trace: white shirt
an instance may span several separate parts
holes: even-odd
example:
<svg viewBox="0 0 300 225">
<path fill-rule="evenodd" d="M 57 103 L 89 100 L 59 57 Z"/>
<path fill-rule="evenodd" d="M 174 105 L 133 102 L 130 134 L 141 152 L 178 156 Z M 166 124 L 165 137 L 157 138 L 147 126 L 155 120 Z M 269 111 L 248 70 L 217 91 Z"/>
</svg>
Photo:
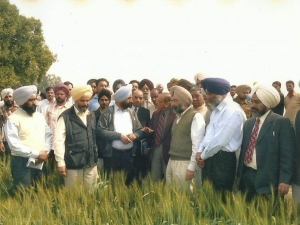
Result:
<svg viewBox="0 0 300 225">
<path fill-rule="evenodd" d="M 128 109 L 123 110 L 123 112 L 115 103 L 114 108 L 114 126 L 115 130 L 114 131 L 123 134 L 121 133 L 128 135 L 126 134 L 131 134 L 132 132 L 133 127 L 131 117 Z M 133 142 L 126 144 L 125 144 L 120 140 L 116 140 L 112 141 L 112 147 L 116 149 L 124 150 L 125 149 L 129 149 L 133 147 Z"/>
<path fill-rule="evenodd" d="M 210 118 L 210 122 L 207 128 L 205 136 L 199 147 L 198 152 L 202 152 L 201 157 L 202 159 L 206 159 L 212 156 L 221 150 L 229 152 L 233 152 L 238 151 L 241 145 L 243 136 L 243 124 L 246 119 L 246 116 L 244 112 L 238 104 L 234 102 L 231 96 L 227 95 L 223 100 L 212 112 Z"/>
<path fill-rule="evenodd" d="M 61 116 L 58 120 L 56 127 L 56 129 L 53 141 L 53 148 L 55 156 L 55 158 L 58 164 L 58 167 L 61 167 L 66 165 L 64 160 L 65 150 L 66 129 L 65 122 L 63 116 L 62 118 Z M 89 112 L 87 109 L 85 113 L 80 113 L 75 106 L 74 108 L 77 115 L 82 121 L 86 126 L 87 123 L 86 118 L 89 113 Z"/>
<path fill-rule="evenodd" d="M 192 154 L 190 160 L 190 162 L 187 169 L 193 171 L 195 171 L 197 167 L 196 158 L 196 154 L 200 144 L 203 139 L 205 132 L 205 122 L 204 118 L 201 113 L 199 113 L 197 112 L 194 116 L 191 126 L 191 132 L 192 150 Z M 176 123 L 178 124 L 183 115 L 191 108 L 193 108 L 193 106 L 191 106 L 185 110 L 180 116 L 177 115 Z"/>
<path fill-rule="evenodd" d="M 252 161 L 248 164 L 247 165 L 248 167 L 252 167 L 253 169 L 257 170 L 256 155 L 256 148 L 254 148 L 253 152 Z M 257 136 L 258 138 L 259 133 L 264 122 L 266 118 L 270 112 L 270 109 L 269 111 L 260 117 L 259 116 L 260 121 L 258 131 Z M 253 130 L 255 126 L 254 126 L 252 130 Z"/>
<path fill-rule="evenodd" d="M 45 99 L 41 101 L 40 101 L 37 107 L 36 111 L 41 113 L 45 116 L 47 109 L 50 104 L 55 104 L 53 103 L 55 102 L 51 103 L 46 99 Z"/>
</svg>

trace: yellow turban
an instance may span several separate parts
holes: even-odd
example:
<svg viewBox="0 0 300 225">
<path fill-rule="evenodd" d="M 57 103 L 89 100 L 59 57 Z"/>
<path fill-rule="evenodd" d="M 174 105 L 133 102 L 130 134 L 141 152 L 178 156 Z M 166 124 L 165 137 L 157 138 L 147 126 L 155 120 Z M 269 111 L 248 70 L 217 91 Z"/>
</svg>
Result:
<svg viewBox="0 0 300 225">
<path fill-rule="evenodd" d="M 85 95 L 89 95 L 90 99 L 92 97 L 93 93 L 92 89 L 90 85 L 84 85 L 80 86 L 77 86 L 73 88 L 71 94 L 74 101 L 77 101 L 78 100 Z"/>
</svg>

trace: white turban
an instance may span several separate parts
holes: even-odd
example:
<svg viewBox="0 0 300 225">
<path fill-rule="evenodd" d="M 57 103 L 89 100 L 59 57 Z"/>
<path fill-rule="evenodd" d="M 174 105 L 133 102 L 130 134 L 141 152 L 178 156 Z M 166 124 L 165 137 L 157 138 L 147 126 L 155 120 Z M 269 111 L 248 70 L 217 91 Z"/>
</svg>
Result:
<svg viewBox="0 0 300 225">
<path fill-rule="evenodd" d="M 125 86 L 122 86 L 117 90 L 113 96 L 113 97 L 116 102 L 121 102 L 128 98 L 132 92 L 132 84 L 129 84 Z"/>
<path fill-rule="evenodd" d="M 194 77 L 195 83 L 196 81 L 196 84 L 198 79 L 200 81 L 205 79 L 206 77 L 207 79 L 207 76 L 201 73 L 197 73 Z"/>
<path fill-rule="evenodd" d="M 27 102 L 32 94 L 37 94 L 37 87 L 35 85 L 31 85 L 29 86 L 24 86 L 17 89 L 13 92 L 13 97 L 15 102 L 20 106 Z"/>
<path fill-rule="evenodd" d="M 262 83 L 258 83 L 253 87 L 252 91 L 252 95 L 255 93 L 257 96 L 265 106 L 269 108 L 273 108 L 279 104 L 280 100 L 280 96 L 278 92 L 273 86 L 269 86 L 261 84 Z"/>
<path fill-rule="evenodd" d="M 81 86 L 77 86 L 73 88 L 71 93 L 72 97 L 73 100 L 76 101 L 78 100 L 85 95 L 89 95 L 90 97 L 91 98 L 93 94 L 93 91 L 90 85 L 83 85 Z"/>
<path fill-rule="evenodd" d="M 13 89 L 9 88 L 5 88 L 7 89 L 3 89 L 1 92 L 2 101 L 6 96 L 8 94 L 13 94 Z"/>
</svg>

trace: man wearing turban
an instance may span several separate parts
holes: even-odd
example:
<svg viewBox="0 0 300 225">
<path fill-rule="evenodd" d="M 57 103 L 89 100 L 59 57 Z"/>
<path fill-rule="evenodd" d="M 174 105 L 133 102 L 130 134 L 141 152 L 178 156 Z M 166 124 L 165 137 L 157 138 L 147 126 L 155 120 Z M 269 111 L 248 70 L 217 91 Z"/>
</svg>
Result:
<svg viewBox="0 0 300 225">
<path fill-rule="evenodd" d="M 13 185 L 14 189 L 21 184 L 25 186 L 31 185 L 34 180 L 41 178 L 44 166 L 43 163 L 48 157 L 48 153 L 51 147 L 51 140 L 52 136 L 51 131 L 45 120 L 44 116 L 40 113 L 36 111 L 36 98 L 37 90 L 36 86 L 33 85 L 29 86 L 24 86 L 17 89 L 13 92 L 13 98 L 20 107 L 9 116 L 5 125 L 4 126 L 4 130 L 7 142 L 11 151 L 11 169 L 13 180 Z"/>
<path fill-rule="evenodd" d="M 17 110 L 18 106 L 17 105 L 13 99 L 13 89 L 9 88 L 8 88 L 1 90 L 1 97 L 4 102 L 4 105 L 0 107 L 0 138 L 1 136 L 0 143 L 0 152 L 5 152 L 6 155 L 9 155 L 11 151 L 8 145 L 2 129 L 4 124 L 6 123 L 8 116 L 16 110 Z"/>
<path fill-rule="evenodd" d="M 214 189 L 224 194 L 227 191 L 232 191 L 235 177 L 236 165 L 236 153 L 239 149 L 242 141 L 242 130 L 243 124 L 246 119 L 246 117 L 240 106 L 234 102 L 232 98 L 228 93 L 230 89 L 230 85 L 228 81 L 221 78 L 207 78 L 202 81 L 202 87 L 206 92 L 205 101 L 207 106 L 212 112 L 210 117 L 210 121 L 207 127 L 205 136 L 199 147 L 197 155 L 197 162 L 200 167 L 202 167 L 202 176 L 203 180 L 208 180 L 212 182 Z"/>
<path fill-rule="evenodd" d="M 128 185 L 131 180 L 129 173 L 131 171 L 133 162 L 132 158 L 136 148 L 136 141 L 142 138 L 143 134 L 142 127 L 135 112 L 131 109 L 132 101 L 132 85 L 130 84 L 125 86 L 121 86 L 115 93 L 113 96 L 115 103 L 104 110 L 101 115 L 97 127 L 97 137 L 106 140 L 106 145 L 103 151 L 104 168 L 105 172 L 109 174 L 111 170 L 116 171 L 124 170 L 126 174 L 126 179 L 125 183 Z"/>
<path fill-rule="evenodd" d="M 244 111 L 246 115 L 247 119 L 251 118 L 252 114 L 251 113 L 251 102 L 247 100 L 247 97 L 251 91 L 251 87 L 248 85 L 240 85 L 236 87 L 236 92 L 237 96 L 233 99 L 233 101 L 239 104 Z"/>
<path fill-rule="evenodd" d="M 142 106 L 148 109 L 151 105 L 155 105 L 154 104 L 150 99 L 150 92 L 154 87 L 153 83 L 149 80 L 148 79 L 144 79 L 142 80 L 141 80 L 138 87 L 143 93 L 144 100 L 142 104 Z"/>
<path fill-rule="evenodd" d="M 257 196 L 264 195 L 271 198 L 274 190 L 274 197 L 287 194 L 292 180 L 293 170 L 293 160 L 295 145 L 294 132 L 290 120 L 277 114 L 273 113 L 270 109 L 274 107 L 279 103 L 280 99 L 278 92 L 274 87 L 265 85 L 258 83 L 253 87 L 252 94 L 252 111 L 253 117 L 245 122 L 243 130 L 244 137 L 242 142 L 237 174 L 239 182 L 239 187 L 242 192 L 246 194 L 246 199 L 250 201 Z"/>
<path fill-rule="evenodd" d="M 74 104 L 71 108 L 65 110 L 59 117 L 57 124 L 53 142 L 53 147 L 56 161 L 57 161 L 59 174 L 64 177 L 65 186 L 68 188 L 72 187 L 77 181 L 89 186 L 96 183 L 97 177 L 97 165 L 98 153 L 96 145 L 96 135 L 95 131 L 96 125 L 96 118 L 94 112 L 88 111 L 89 102 L 93 94 L 93 91 L 90 85 L 83 85 L 81 86 L 77 86 L 73 88 L 71 93 Z"/>
<path fill-rule="evenodd" d="M 172 107 L 177 117 L 173 123 L 171 144 L 169 153 L 170 157 L 166 171 L 166 182 L 171 184 L 173 179 L 181 189 L 191 192 L 190 186 L 193 178 L 195 177 L 199 177 L 201 170 L 197 168 L 197 164 L 195 158 L 197 150 L 204 136 L 205 130 L 205 122 L 203 116 L 198 112 L 193 109 L 192 102 L 192 97 L 189 91 L 182 87 L 178 86 L 175 86 L 170 89 Z M 197 180 L 196 183 L 200 183 Z"/>
<path fill-rule="evenodd" d="M 56 84 L 53 88 L 55 97 L 55 101 L 54 103 L 49 105 L 45 113 L 45 118 L 46 122 L 49 126 L 51 129 L 53 135 L 52 140 L 54 139 L 55 132 L 57 124 L 58 119 L 61 113 L 72 106 L 72 104 L 68 101 L 67 101 L 69 94 L 69 90 L 67 86 L 62 83 L 58 83 L 60 84 Z M 49 154 L 49 163 L 51 164 L 51 168 L 54 168 L 54 152 L 52 149 Z"/>
</svg>

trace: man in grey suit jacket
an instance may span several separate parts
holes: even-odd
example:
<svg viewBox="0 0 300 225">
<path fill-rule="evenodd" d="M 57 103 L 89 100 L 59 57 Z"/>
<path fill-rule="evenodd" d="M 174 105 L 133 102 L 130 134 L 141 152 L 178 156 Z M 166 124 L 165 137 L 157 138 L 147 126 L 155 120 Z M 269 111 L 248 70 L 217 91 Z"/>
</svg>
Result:
<svg viewBox="0 0 300 225">
<path fill-rule="evenodd" d="M 252 89 L 252 104 L 251 108 L 253 117 L 245 122 L 243 130 L 243 138 L 237 174 L 240 190 L 246 194 L 246 198 L 249 202 L 256 196 L 270 196 L 273 190 L 275 194 L 277 193 L 281 196 L 288 193 L 291 182 L 293 171 L 293 158 L 295 147 L 295 142 L 294 133 L 291 122 L 286 118 L 274 113 L 270 110 L 280 102 L 280 97 L 276 89 L 270 86 L 266 86 L 258 84 Z"/>
</svg>

